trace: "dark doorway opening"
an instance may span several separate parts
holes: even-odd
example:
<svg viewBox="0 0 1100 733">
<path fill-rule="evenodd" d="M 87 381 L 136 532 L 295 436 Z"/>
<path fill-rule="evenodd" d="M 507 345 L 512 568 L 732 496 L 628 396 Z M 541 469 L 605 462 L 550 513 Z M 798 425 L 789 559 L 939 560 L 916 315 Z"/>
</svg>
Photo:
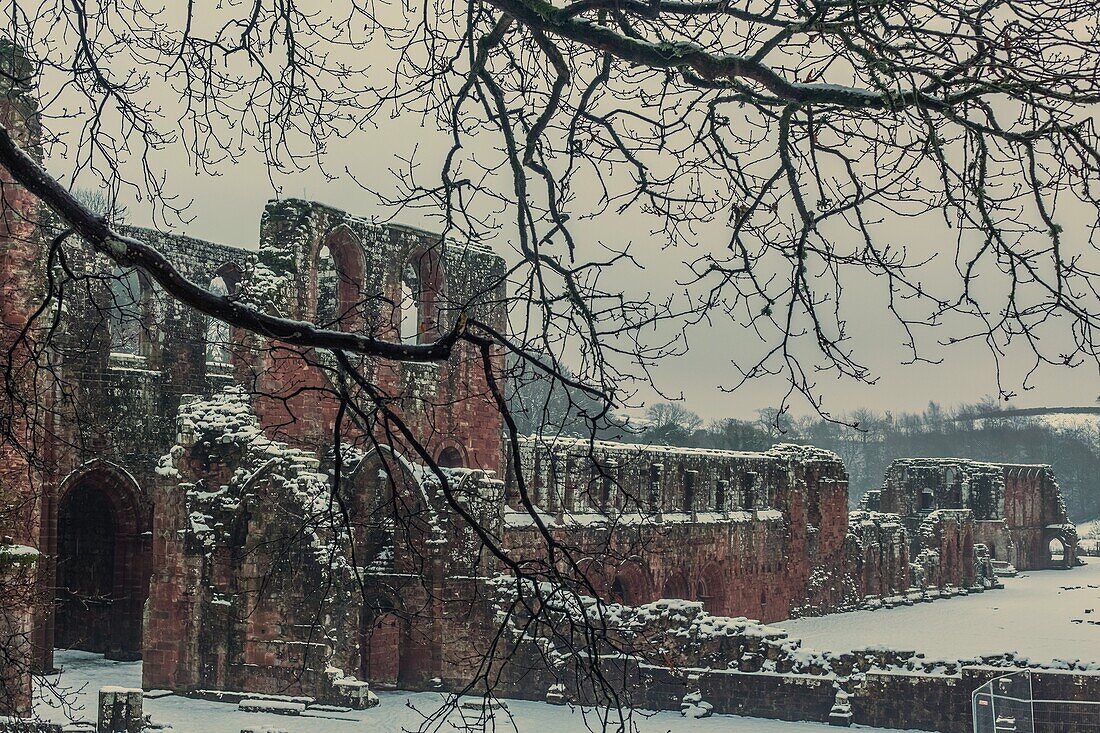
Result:
<svg viewBox="0 0 1100 733">
<path fill-rule="evenodd" d="M 58 508 L 56 564 L 54 646 L 101 653 L 111 659 L 134 660 L 141 658 L 143 606 L 147 592 L 146 558 L 143 538 L 138 530 L 139 523 L 133 503 L 112 495 L 112 486 L 89 478 L 77 484 L 63 496 Z"/>
<path fill-rule="evenodd" d="M 447 468 L 460 468 L 465 467 L 465 461 L 462 452 L 458 449 L 454 447 L 446 447 L 439 455 L 437 463 L 440 467 Z"/>
<path fill-rule="evenodd" d="M 411 616 L 391 602 L 387 601 L 380 603 L 368 603 L 361 614 L 360 629 L 360 677 L 377 689 L 423 689 L 428 681 L 437 675 L 433 670 L 432 645 L 425 631 L 431 622 L 424 616 Z"/>
<path fill-rule="evenodd" d="M 365 613 L 361 627 L 361 672 L 360 677 L 379 689 L 396 689 L 401 676 L 400 652 L 401 648 L 402 623 L 398 615 L 392 610 Z"/>
</svg>

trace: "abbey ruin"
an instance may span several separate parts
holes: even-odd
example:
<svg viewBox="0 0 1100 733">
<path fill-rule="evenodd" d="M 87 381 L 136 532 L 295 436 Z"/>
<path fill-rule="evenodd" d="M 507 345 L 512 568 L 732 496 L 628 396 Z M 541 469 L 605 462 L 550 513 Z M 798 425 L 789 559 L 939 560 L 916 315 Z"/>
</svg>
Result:
<svg viewBox="0 0 1100 733">
<path fill-rule="evenodd" d="M 377 388 L 378 411 L 349 415 L 333 395 L 346 388 L 331 355 L 296 348 L 215 323 L 163 296 L 140 272 L 119 268 L 71 241 L 65 250 L 74 280 L 46 343 L 38 319 L 53 228 L 48 212 L 3 174 L 4 224 L 0 248 L 4 349 L 11 361 L 5 407 L 13 438 L 0 445 L 0 476 L 6 584 L 27 590 L 4 620 L 7 655 L 2 677 L 14 715 L 28 713 L 31 671 L 51 669 L 54 647 L 86 649 L 117 659 L 142 659 L 145 689 L 289 693 L 352 706 L 369 705 L 370 687 L 462 690 L 477 675 L 480 653 L 495 633 L 505 568 L 453 509 L 452 498 L 502 543 L 516 562 L 539 561 L 541 530 L 588 554 L 587 580 L 622 619 L 665 598 L 689 601 L 685 615 L 648 616 L 646 623 L 710 627 L 697 650 L 680 649 L 669 668 L 648 668 L 647 702 L 656 706 L 678 667 L 725 666 L 759 685 L 771 674 L 806 675 L 810 719 L 828 718 L 841 696 L 868 694 L 865 674 L 877 666 L 925 673 L 916 660 L 865 655 L 809 659 L 767 624 L 793 616 L 914 602 L 996 587 L 995 561 L 1022 569 L 1073 566 L 1075 537 L 1049 468 L 923 459 L 897 463 L 858 511 L 849 511 L 848 474 L 837 455 L 807 446 L 779 445 L 761 453 L 650 447 L 537 436 L 522 438 L 517 460 L 509 460 L 502 418 L 486 375 L 502 370 L 503 356 L 461 343 L 444 363 L 362 363 Z M 132 227 L 124 233 L 154 244 L 184 276 L 224 296 L 295 319 L 406 342 L 430 341 L 466 312 L 504 332 L 504 259 L 490 251 L 441 241 L 430 232 L 371 221 L 309 201 L 289 199 L 267 204 L 256 241 L 233 247 Z M 501 695 L 574 696 L 535 657 L 516 652 L 516 670 L 501 673 Z M 3 109 L 3 124 L 35 148 L 33 108 L 15 93 Z M 437 474 L 391 430 L 384 411 L 399 416 L 441 468 Z"/>
</svg>

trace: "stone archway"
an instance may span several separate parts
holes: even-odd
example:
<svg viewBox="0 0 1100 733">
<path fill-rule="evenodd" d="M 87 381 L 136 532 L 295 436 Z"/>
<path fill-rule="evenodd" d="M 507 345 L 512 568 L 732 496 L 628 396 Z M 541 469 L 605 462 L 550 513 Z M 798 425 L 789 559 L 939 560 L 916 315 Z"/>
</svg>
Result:
<svg viewBox="0 0 1100 733">
<path fill-rule="evenodd" d="M 1064 531 L 1060 528 L 1048 528 L 1041 537 L 1042 545 L 1032 554 L 1037 557 L 1038 562 L 1033 563 L 1033 568 L 1064 569 L 1072 568 L 1076 563 L 1076 537 L 1074 533 Z"/>
<path fill-rule="evenodd" d="M 691 600 L 692 596 L 689 587 L 687 573 L 682 570 L 674 568 L 669 573 L 665 579 L 663 587 L 662 598 L 668 599 Z"/>
<path fill-rule="evenodd" d="M 652 598 L 651 586 L 645 571 L 638 562 L 626 562 L 618 568 L 608 588 L 609 597 L 612 602 L 620 603 L 631 606 L 635 606 L 650 602 Z"/>
<path fill-rule="evenodd" d="M 1048 545 L 1049 561 L 1052 567 L 1058 567 L 1065 564 L 1066 546 L 1064 542 L 1059 537 L 1054 537 L 1049 540 Z"/>
<path fill-rule="evenodd" d="M 53 555 L 54 601 L 53 646 L 101 653 L 110 659 L 132 660 L 141 659 L 144 603 L 148 595 L 150 552 L 148 512 L 138 488 L 124 472 L 104 464 L 84 471 L 64 483 L 59 492 L 54 521 L 55 548 Z"/>
</svg>

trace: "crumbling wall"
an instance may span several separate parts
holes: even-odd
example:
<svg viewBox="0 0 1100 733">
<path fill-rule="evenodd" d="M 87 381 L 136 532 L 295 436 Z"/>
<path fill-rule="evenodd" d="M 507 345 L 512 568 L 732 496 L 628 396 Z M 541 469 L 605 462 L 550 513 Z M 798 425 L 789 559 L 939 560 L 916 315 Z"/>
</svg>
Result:
<svg viewBox="0 0 1100 733">
<path fill-rule="evenodd" d="M 847 565 L 847 473 L 833 453 L 800 446 L 779 446 L 763 453 L 642 446 L 564 438 L 545 440 L 533 437 L 522 440 L 519 469 L 510 471 L 505 487 L 509 505 L 506 544 L 517 557 L 538 557 L 545 553 L 544 541 L 524 507 L 529 501 L 555 534 L 597 560 L 589 567 L 589 580 L 608 597 L 639 604 L 659 598 L 701 599 L 713 611 L 770 620 L 788 618 L 795 607 L 836 608 L 854 593 Z"/>
<path fill-rule="evenodd" d="M 455 681 L 472 672 L 451 669 L 470 662 L 470 648 L 452 654 L 448 639 L 464 640 L 455 620 L 468 618 L 472 596 L 459 578 L 479 573 L 484 554 L 466 527 L 452 521 L 440 487 L 424 469 L 393 453 L 367 454 L 349 445 L 341 461 L 347 484 L 334 491 L 335 461 L 266 437 L 245 392 L 234 387 L 214 397 L 185 405 L 180 416 L 179 443 L 162 459 L 158 471 L 151 614 L 147 620 L 144 686 L 179 690 L 220 689 L 308 695 L 337 703 L 363 669 L 363 625 L 380 612 L 397 612 L 404 622 L 400 685 L 416 689 L 442 676 Z M 462 507 L 476 515 L 491 532 L 502 496 L 499 483 L 480 470 L 448 469 L 447 476 Z M 489 632 L 474 626 L 475 635 Z"/>
<path fill-rule="evenodd" d="M 1067 568 L 1076 564 L 1076 530 L 1068 520 L 1062 496 L 1050 467 L 986 463 L 961 459 L 914 458 L 895 460 L 887 470 L 882 488 L 867 493 L 862 501 L 865 508 L 898 513 L 909 530 L 914 557 L 926 548 L 917 546 L 922 540 L 921 526 L 928 516 L 938 510 L 968 511 L 974 523 L 971 542 L 986 545 L 994 560 L 1015 565 L 1018 569 Z M 955 572 L 949 567 L 944 570 L 949 576 Z"/>
<path fill-rule="evenodd" d="M 850 512 L 848 564 L 851 573 L 857 584 L 854 600 L 871 596 L 883 597 L 905 593 L 910 587 L 909 561 L 909 547 L 906 532 L 897 515 L 866 511 Z"/>
<path fill-rule="evenodd" d="M 419 308 L 431 313 L 416 336 L 423 343 L 449 331 L 463 318 L 474 318 L 502 330 L 505 316 L 501 298 L 504 270 L 503 260 L 488 250 L 441 241 L 436 234 L 394 225 L 380 225 L 316 203 L 290 199 L 269 203 L 261 222 L 258 262 L 245 274 L 242 288 L 249 301 L 274 313 L 390 341 L 401 341 L 402 306 L 409 306 L 410 294 L 402 292 L 404 269 L 412 263 L 428 262 L 419 294 Z M 449 359 L 440 363 L 386 363 L 364 360 L 359 364 L 368 378 L 390 398 L 413 432 L 422 438 L 434 458 L 448 451 L 463 466 L 500 472 L 502 419 L 488 389 L 481 352 L 466 342 L 458 342 Z M 327 355 L 282 347 L 274 351 L 255 338 L 246 381 L 257 386 L 256 408 L 267 431 L 275 438 L 323 452 L 331 441 L 338 408 L 330 378 L 333 364 Z M 329 311 L 333 298 L 346 306 L 350 296 L 331 293 L 333 278 L 354 295 L 357 306 L 346 311 Z M 379 440 L 411 454 L 410 449 L 378 426 L 356 426 L 358 433 L 376 431 Z M 492 352 L 489 362 L 497 372 L 503 369 L 502 354 Z"/>
</svg>

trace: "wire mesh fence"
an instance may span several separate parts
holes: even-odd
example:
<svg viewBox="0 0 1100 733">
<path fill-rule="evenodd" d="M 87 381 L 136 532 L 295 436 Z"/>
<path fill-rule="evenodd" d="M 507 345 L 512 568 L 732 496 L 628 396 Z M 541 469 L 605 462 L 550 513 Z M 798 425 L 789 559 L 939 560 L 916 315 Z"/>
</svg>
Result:
<svg viewBox="0 0 1100 733">
<path fill-rule="evenodd" d="M 972 697 L 974 733 L 1100 733 L 1100 701 L 1063 700 L 1036 698 L 1030 670 L 1021 670 L 991 680 L 974 691 Z"/>
</svg>

